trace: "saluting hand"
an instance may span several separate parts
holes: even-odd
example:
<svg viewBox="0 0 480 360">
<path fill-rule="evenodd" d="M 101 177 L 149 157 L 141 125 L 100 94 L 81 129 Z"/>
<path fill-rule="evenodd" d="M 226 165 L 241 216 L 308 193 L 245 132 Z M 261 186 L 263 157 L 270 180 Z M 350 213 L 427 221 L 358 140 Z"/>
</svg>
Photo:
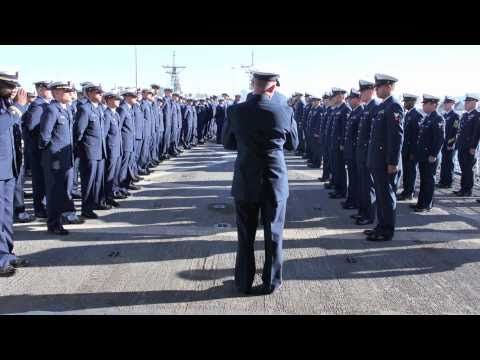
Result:
<svg viewBox="0 0 480 360">
<path fill-rule="evenodd" d="M 392 165 L 388 165 L 387 168 L 387 173 L 391 175 L 392 174 L 394 174 L 398 172 L 398 166 Z"/>
<path fill-rule="evenodd" d="M 22 106 L 26 105 L 27 101 L 27 93 L 24 88 L 19 88 L 15 97 L 14 101 L 18 103 L 18 104 Z"/>
</svg>

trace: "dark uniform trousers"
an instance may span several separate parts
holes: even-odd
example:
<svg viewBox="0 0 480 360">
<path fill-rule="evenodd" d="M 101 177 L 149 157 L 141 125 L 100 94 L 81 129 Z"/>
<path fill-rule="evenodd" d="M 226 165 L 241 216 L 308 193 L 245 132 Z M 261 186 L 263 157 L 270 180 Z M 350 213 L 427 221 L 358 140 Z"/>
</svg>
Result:
<svg viewBox="0 0 480 360">
<path fill-rule="evenodd" d="M 369 220 L 373 222 L 375 221 L 376 207 L 376 198 L 373 177 L 365 161 L 357 160 L 357 164 L 359 195 L 358 201 L 359 209 L 358 214 L 364 219 Z"/>
<path fill-rule="evenodd" d="M 3 267 L 16 257 L 11 254 L 13 250 L 13 202 L 15 183 L 15 177 L 4 180 L 0 180 L 0 223 L 2 226 L 0 233 L 0 267 Z"/>
<path fill-rule="evenodd" d="M 396 213 L 396 193 L 399 181 L 401 177 L 401 169 L 395 174 L 389 174 L 383 169 L 371 169 L 373 178 L 377 204 L 378 229 L 382 234 L 393 235 L 395 227 Z"/>
<path fill-rule="evenodd" d="M 39 213 L 46 210 L 45 206 L 46 202 L 45 195 L 45 183 L 44 172 L 42 166 L 42 151 L 38 147 L 38 135 L 37 135 L 31 139 L 32 144 L 30 147 L 30 152 L 29 156 L 31 161 L 32 183 L 33 207 L 35 213 Z"/>
<path fill-rule="evenodd" d="M 122 154 L 122 158 L 120 162 L 119 177 L 119 185 L 123 192 L 126 192 L 132 180 L 135 176 L 135 152 L 126 152 L 126 151 Z"/>
<path fill-rule="evenodd" d="M 14 193 L 14 212 L 16 216 L 20 213 L 25 212 L 24 195 L 24 175 L 25 171 L 24 164 L 22 164 L 19 169 L 18 178 L 17 176 L 16 181 Z"/>
<path fill-rule="evenodd" d="M 435 184 L 435 176 L 438 165 L 438 160 L 432 163 L 425 161 L 421 161 L 418 163 L 420 175 L 420 190 L 417 203 L 418 207 L 423 208 L 431 208 L 433 205 L 433 199 Z"/>
<path fill-rule="evenodd" d="M 347 173 L 345 164 L 344 153 L 341 149 L 335 149 L 335 178 L 334 183 L 336 192 L 342 194 L 347 194 Z"/>
<path fill-rule="evenodd" d="M 359 204 L 359 200 L 360 184 L 357 177 L 358 171 L 355 159 L 355 157 L 352 159 L 348 159 L 346 160 L 348 175 L 348 193 L 347 197 L 346 202 L 353 205 L 358 208 Z"/>
<path fill-rule="evenodd" d="M 471 155 L 468 149 L 458 149 L 458 159 L 461 170 L 461 191 L 467 192 L 471 192 L 474 184 L 473 185 L 474 174 L 473 169 L 477 161 L 475 155 Z"/>
<path fill-rule="evenodd" d="M 238 244 L 235 269 L 235 284 L 242 291 L 248 290 L 253 282 L 255 273 L 254 241 L 260 212 L 264 228 L 265 246 L 265 260 L 262 277 L 263 282 L 268 286 L 277 287 L 282 283 L 282 262 L 283 232 L 286 209 L 286 200 L 276 203 L 267 202 L 261 203 L 255 203 L 240 201 L 235 201 L 236 211 L 236 219 L 238 231 Z"/>
<path fill-rule="evenodd" d="M 122 156 L 116 156 L 114 157 L 109 157 L 107 160 L 107 172 L 105 178 L 105 191 L 107 199 L 113 199 L 114 194 L 119 192 L 119 185 L 120 171 L 122 163 Z"/>
<path fill-rule="evenodd" d="M 73 172 L 73 168 L 54 170 L 50 168 L 50 164 L 44 162 L 44 173 L 46 186 L 47 208 L 48 219 L 47 220 L 47 224 L 49 228 L 55 227 L 61 225 L 61 216 L 63 212 L 75 211 L 74 203 L 71 197 Z"/>
<path fill-rule="evenodd" d="M 448 150 L 445 145 L 442 149 L 440 180 L 439 183 L 443 185 L 451 186 L 453 181 L 454 168 L 454 164 L 453 157 L 454 159 L 455 149 Z"/>
<path fill-rule="evenodd" d="M 403 190 L 406 195 L 413 195 L 414 193 L 415 183 L 417 175 L 417 170 L 418 162 L 409 158 L 408 154 L 402 156 L 403 171 Z"/>
<path fill-rule="evenodd" d="M 82 212 L 94 210 L 101 202 L 102 193 L 104 192 L 104 178 L 105 160 L 93 160 L 82 157 L 80 164 L 81 180 L 82 202 Z"/>
</svg>

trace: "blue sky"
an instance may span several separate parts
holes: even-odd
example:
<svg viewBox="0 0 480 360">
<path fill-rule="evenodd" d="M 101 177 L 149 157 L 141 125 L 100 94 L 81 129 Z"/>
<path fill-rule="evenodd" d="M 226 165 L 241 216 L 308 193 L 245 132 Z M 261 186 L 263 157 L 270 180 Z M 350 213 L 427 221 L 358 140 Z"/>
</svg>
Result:
<svg viewBox="0 0 480 360">
<path fill-rule="evenodd" d="M 447 95 L 459 96 L 469 92 L 480 93 L 480 46 L 385 46 L 381 45 L 323 46 L 261 46 L 217 45 L 147 46 L 137 46 L 138 56 L 138 85 L 144 87 L 154 82 L 164 86 L 170 85 L 169 77 L 161 66 L 171 63 L 172 51 L 176 51 L 178 65 L 188 66 L 180 75 L 183 91 L 187 93 L 235 93 L 247 88 L 247 75 L 239 66 L 249 64 L 251 51 L 255 51 L 255 64 L 258 69 L 280 72 L 281 91 L 287 95 L 295 91 L 306 91 L 320 95 L 333 86 L 349 89 L 358 86 L 358 79 L 372 79 L 375 72 L 387 73 L 399 78 L 396 94 L 407 92 L 419 95 L 426 93 L 439 96 Z M 16 46 L 0 46 L 1 61 L 0 68 L 19 68 L 21 84 L 28 89 L 33 91 L 33 81 L 45 79 L 58 80 L 71 80 L 78 84 L 83 81 L 99 82 L 107 89 L 117 86 L 135 86 L 133 45 L 70 46 L 20 45 Z"/>
</svg>

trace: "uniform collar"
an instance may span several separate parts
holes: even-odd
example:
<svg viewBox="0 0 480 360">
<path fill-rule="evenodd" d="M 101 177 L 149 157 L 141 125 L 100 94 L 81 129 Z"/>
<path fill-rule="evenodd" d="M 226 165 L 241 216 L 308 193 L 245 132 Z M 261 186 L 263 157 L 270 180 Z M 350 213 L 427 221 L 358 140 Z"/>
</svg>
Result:
<svg viewBox="0 0 480 360">
<path fill-rule="evenodd" d="M 392 95 L 389 96 L 382 101 L 382 103 L 384 103 L 391 98 L 392 98 Z"/>
</svg>

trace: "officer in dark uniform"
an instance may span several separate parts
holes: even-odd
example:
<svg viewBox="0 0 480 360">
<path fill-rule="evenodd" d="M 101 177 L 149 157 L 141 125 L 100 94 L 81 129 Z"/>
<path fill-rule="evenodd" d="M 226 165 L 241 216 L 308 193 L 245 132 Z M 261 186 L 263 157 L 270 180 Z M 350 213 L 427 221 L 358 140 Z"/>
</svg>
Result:
<svg viewBox="0 0 480 360">
<path fill-rule="evenodd" d="M 443 144 L 445 140 L 445 123 L 444 119 L 437 111 L 437 109 L 440 98 L 431 95 L 423 94 L 423 111 L 427 114 L 422 122 L 420 126 L 416 147 L 415 159 L 418 161 L 420 177 L 420 189 L 417 204 L 409 206 L 417 212 L 421 212 L 430 211 L 433 205 L 433 199 L 435 184 L 435 176 L 438 164 L 438 158 Z"/>
<path fill-rule="evenodd" d="M 323 170 L 322 175 L 318 180 L 322 182 L 327 182 L 330 178 L 330 167 L 329 160 L 328 143 L 329 143 L 327 135 L 330 121 L 330 117 L 332 105 L 331 100 L 331 94 L 327 92 L 323 97 L 324 109 L 324 113 L 322 117 L 322 122 L 320 128 L 319 135 L 320 149 L 323 166 L 322 167 Z"/>
<path fill-rule="evenodd" d="M 163 102 L 164 102 L 162 110 L 163 114 L 164 126 L 163 142 L 161 159 L 166 160 L 170 158 L 169 150 L 170 150 L 171 137 L 173 124 L 172 111 L 172 100 L 171 95 L 173 91 L 169 88 L 164 89 L 164 95 Z"/>
<path fill-rule="evenodd" d="M 312 168 L 320 168 L 321 164 L 320 145 L 320 129 L 323 117 L 324 109 L 321 103 L 322 99 L 318 96 L 312 95 L 310 99 L 311 99 L 311 106 L 309 112 L 309 118 L 308 120 L 310 128 L 310 141 L 312 157 L 312 161 L 308 166 Z"/>
<path fill-rule="evenodd" d="M 156 84 L 152 84 L 151 88 L 153 92 L 152 107 L 152 114 L 154 119 L 153 136 L 151 143 L 151 163 L 154 168 L 160 164 L 160 136 L 164 137 L 163 136 L 163 115 L 164 114 L 160 115 L 161 111 L 160 107 L 161 105 L 158 101 L 158 94 L 160 86 Z"/>
<path fill-rule="evenodd" d="M 414 196 L 417 171 L 418 160 L 416 156 L 417 150 L 416 148 L 420 126 L 424 116 L 415 107 L 417 100 L 417 96 L 412 94 L 404 94 L 403 96 L 405 113 L 404 128 L 404 139 L 402 149 L 403 188 L 402 193 L 397 196 L 398 200 L 412 200 Z"/>
<path fill-rule="evenodd" d="M 328 183 L 323 186 L 327 189 L 335 189 L 335 158 L 333 149 L 332 136 L 333 129 L 334 123 L 334 117 L 337 107 L 334 102 L 334 96 L 335 95 L 331 94 L 330 102 L 331 104 L 330 111 L 327 122 L 326 136 L 327 138 L 327 146 L 328 158 L 330 177 L 329 183 Z"/>
<path fill-rule="evenodd" d="M 457 136 L 460 125 L 460 117 L 458 113 L 454 111 L 454 106 L 456 101 L 453 97 L 445 96 L 444 103 L 444 111 L 443 116 L 445 120 L 445 141 L 442 148 L 441 167 L 439 184 L 438 185 L 439 188 L 451 188 L 452 186 L 454 170 L 454 161 L 453 161 Z"/>
<path fill-rule="evenodd" d="M 173 157 L 177 157 L 180 153 L 178 150 L 178 141 L 179 121 L 181 124 L 181 111 L 179 116 L 178 102 L 179 98 L 178 99 L 178 94 L 174 93 L 173 92 L 171 101 L 172 119 L 172 127 L 170 149 L 169 154 Z"/>
<path fill-rule="evenodd" d="M 35 85 L 38 95 L 34 102 L 29 107 L 23 116 L 23 123 L 25 130 L 26 137 L 30 138 L 28 141 L 30 145 L 26 150 L 31 160 L 32 182 L 33 203 L 34 213 L 37 218 L 47 218 L 47 213 L 45 207 L 45 184 L 41 158 L 42 151 L 38 147 L 39 142 L 40 120 L 45 108 L 52 99 L 51 92 L 49 88 L 50 81 L 39 81 L 35 83 Z"/>
<path fill-rule="evenodd" d="M 137 100 L 136 95 L 133 90 L 126 90 L 121 93 L 124 99 L 117 110 L 119 117 L 119 126 L 121 130 L 122 143 L 122 152 L 123 150 L 119 174 L 119 186 L 121 195 L 114 196 L 115 199 L 120 199 L 130 195 L 129 190 L 136 190 L 140 189 L 132 183 L 136 179 L 135 173 L 135 144 L 136 140 L 135 127 L 135 116 L 133 107 Z"/>
<path fill-rule="evenodd" d="M 288 181 L 287 168 L 284 156 L 284 148 L 291 151 L 295 150 L 298 145 L 298 135 L 293 113 L 287 106 L 271 101 L 271 97 L 275 91 L 278 75 L 267 73 L 254 73 L 254 95 L 246 102 L 229 107 L 223 139 L 224 147 L 229 150 L 238 150 L 232 187 L 232 195 L 235 199 L 239 243 L 236 257 L 235 276 L 235 283 L 240 292 L 250 293 L 255 273 L 254 241 L 260 209 L 262 214 L 265 236 L 265 261 L 262 278 L 263 282 L 261 292 L 270 293 L 281 287 L 282 277 L 282 246 L 286 204 L 288 196 Z"/>
<path fill-rule="evenodd" d="M 376 114 L 377 102 L 373 99 L 374 87 L 374 83 L 364 80 L 359 80 L 360 97 L 363 104 L 363 109 L 358 126 L 357 140 L 356 163 L 358 175 L 359 201 L 359 206 L 358 213 L 351 216 L 355 220 L 357 225 L 365 225 L 372 224 L 375 219 L 376 207 L 375 209 L 376 199 L 373 181 L 373 177 L 367 166 L 367 161 L 368 147 L 370 142 L 371 126 Z"/>
<path fill-rule="evenodd" d="M 311 142 L 311 136 L 310 129 L 311 125 L 309 122 L 309 113 L 312 106 L 311 94 L 305 92 L 305 107 L 303 113 L 303 117 L 302 122 L 304 123 L 305 133 L 305 151 L 303 156 L 302 157 L 303 159 L 307 159 L 308 164 L 312 163 Z"/>
<path fill-rule="evenodd" d="M 92 210 L 105 210 L 112 207 L 102 204 L 104 189 L 104 183 L 105 161 L 107 156 L 106 141 L 105 118 L 101 103 L 103 91 L 100 85 L 90 85 L 85 89 L 89 100 L 84 104 L 79 106 L 76 120 L 74 128 L 74 133 L 75 145 L 79 152 L 80 160 L 80 169 L 82 200 L 82 216 L 89 219 L 95 219 L 99 216 Z"/>
<path fill-rule="evenodd" d="M 461 189 L 453 192 L 460 197 L 471 196 L 474 183 L 474 175 L 473 168 L 476 163 L 476 150 L 479 143 L 480 130 L 480 112 L 476 109 L 477 103 L 480 99 L 479 97 L 473 94 L 466 94 L 465 101 L 465 113 L 462 115 L 460 123 L 460 129 L 456 145 L 456 149 L 458 150 L 458 159 L 461 170 Z"/>
<path fill-rule="evenodd" d="M 194 125 L 194 115 L 195 117 L 193 106 L 193 99 L 188 99 L 186 104 L 182 110 L 182 123 L 183 121 L 182 130 L 182 142 L 184 149 L 191 149 L 193 138 L 192 140 L 192 136 Z"/>
<path fill-rule="evenodd" d="M 199 103 L 196 108 L 197 112 L 198 123 L 197 126 L 197 131 L 198 143 L 200 144 L 204 144 L 205 142 L 205 128 L 207 125 L 208 110 L 205 101 L 205 99 L 200 99 Z"/>
<path fill-rule="evenodd" d="M 120 125 L 120 116 L 117 111 L 118 108 L 122 99 L 117 93 L 109 92 L 104 94 L 103 98 L 106 102 L 107 108 L 104 112 L 105 120 L 105 124 L 104 128 L 106 135 L 106 142 L 107 152 L 106 165 L 105 188 L 106 204 L 114 207 L 118 207 L 121 205 L 114 200 L 116 195 L 118 197 L 120 193 L 119 180 L 122 155 L 122 137 Z"/>
<path fill-rule="evenodd" d="M 384 241 L 393 240 L 396 216 L 396 191 L 401 174 L 401 151 L 403 140 L 403 127 L 404 113 L 401 104 L 391 96 L 395 85 L 398 80 L 392 76 L 381 74 L 375 74 L 375 84 L 377 96 L 383 100 L 378 106 L 376 114 L 372 124 L 370 143 L 368 149 L 367 165 L 373 176 L 377 205 L 377 213 L 378 223 L 375 229 L 365 231 L 368 240 L 375 241 Z"/>
<path fill-rule="evenodd" d="M 348 117 L 351 111 L 350 107 L 344 102 L 346 90 L 338 88 L 332 88 L 332 94 L 334 97 L 334 104 L 336 107 L 333 113 L 332 118 L 331 146 L 332 156 L 334 160 L 334 191 L 328 195 L 332 198 L 337 199 L 346 197 L 347 189 L 347 179 L 346 166 L 344 157 L 345 135 L 345 128 Z"/>
<path fill-rule="evenodd" d="M 196 147 L 198 143 L 198 137 L 197 139 L 198 129 L 198 118 L 197 109 L 198 101 L 192 99 L 191 105 L 192 115 L 192 129 L 191 138 L 190 143 L 191 141 L 191 147 Z"/>
<path fill-rule="evenodd" d="M 154 126 L 155 118 L 154 120 L 153 113 L 152 104 L 153 98 L 153 89 L 142 89 L 142 99 L 140 102 L 140 109 L 143 115 L 143 136 L 142 147 L 139 160 L 139 174 L 144 175 L 148 175 L 150 172 L 151 159 L 150 157 L 151 153 L 152 129 L 152 125 Z"/>
<path fill-rule="evenodd" d="M 359 122 L 364 110 L 363 106 L 361 103 L 360 92 L 352 88 L 349 94 L 351 109 L 346 125 L 344 143 L 344 158 L 347 165 L 348 175 L 348 195 L 346 201 L 341 205 L 345 209 L 359 209 L 359 201 L 360 191 L 358 179 L 358 170 L 356 164 L 356 157 Z"/>
<path fill-rule="evenodd" d="M 16 256 L 13 251 L 14 247 L 13 238 L 13 203 L 15 183 L 15 178 L 18 176 L 19 170 L 17 159 L 17 153 L 15 147 L 14 132 L 13 128 L 15 124 L 19 124 L 22 116 L 26 109 L 27 101 L 27 92 L 23 89 L 17 89 L 18 84 L 18 72 L 14 73 L 4 71 L 0 71 L 0 200 L 0 276 L 11 276 L 15 274 L 17 267 L 27 266 L 28 262 Z M 12 99 L 12 93 L 16 91 L 15 99 Z"/>
<path fill-rule="evenodd" d="M 67 212 L 75 212 L 72 196 L 74 156 L 73 151 L 74 144 L 73 131 L 74 121 L 71 109 L 68 105 L 71 100 L 71 92 L 75 91 L 68 82 L 55 82 L 49 85 L 54 99 L 45 108 L 40 121 L 39 146 L 42 151 L 42 167 L 44 171 L 46 195 L 47 211 L 48 216 L 47 223 L 48 232 L 59 235 L 67 235 L 68 231 L 63 228 L 62 219 L 62 213 Z M 84 222 L 79 219 L 78 223 Z"/>
<path fill-rule="evenodd" d="M 222 140 L 221 138 L 223 126 L 226 116 L 226 107 L 225 103 L 223 99 L 220 99 L 216 109 L 215 121 L 217 126 L 216 139 L 216 143 L 218 144 L 222 144 Z"/>
</svg>

